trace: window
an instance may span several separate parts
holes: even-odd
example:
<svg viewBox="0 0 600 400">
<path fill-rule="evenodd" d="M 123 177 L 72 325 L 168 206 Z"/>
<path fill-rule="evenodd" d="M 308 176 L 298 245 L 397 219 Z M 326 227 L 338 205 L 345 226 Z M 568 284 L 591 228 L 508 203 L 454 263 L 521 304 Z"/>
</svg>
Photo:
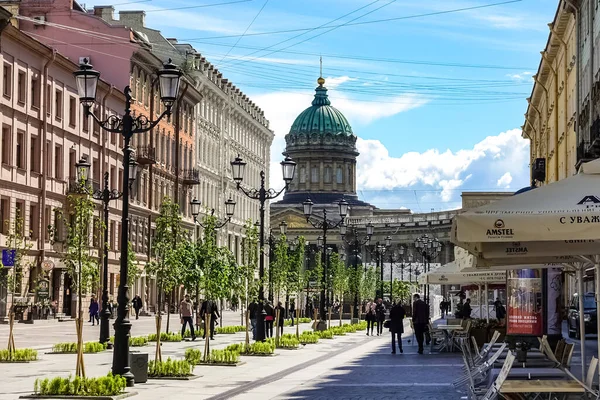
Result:
<svg viewBox="0 0 600 400">
<path fill-rule="evenodd" d="M 116 168 L 115 166 L 111 166 L 110 169 L 110 188 L 111 190 L 115 188 L 116 188 L 116 183 L 117 175 Z"/>
<path fill-rule="evenodd" d="M 98 158 L 94 158 L 92 162 L 92 180 L 94 185 L 98 185 L 99 187 L 100 181 L 100 166 Z"/>
<path fill-rule="evenodd" d="M 110 221 L 109 224 L 109 240 L 108 238 L 109 248 L 112 250 L 116 249 L 115 248 L 115 233 L 116 235 L 115 221 Z"/>
<path fill-rule="evenodd" d="M 54 160 L 55 164 L 54 175 L 55 179 L 60 180 L 64 179 L 63 172 L 63 161 L 62 146 L 60 145 L 55 145 L 55 149 Z"/>
<path fill-rule="evenodd" d="M 311 169 L 311 183 L 318 183 L 319 181 L 319 171 L 318 167 L 314 166 Z"/>
<path fill-rule="evenodd" d="M 0 198 L 0 233 L 5 234 L 9 234 L 10 214 L 10 198 Z"/>
<path fill-rule="evenodd" d="M 40 105 L 40 94 L 41 88 L 40 81 L 38 77 L 37 73 L 34 72 L 31 78 L 30 84 L 31 100 L 31 107 L 39 109 Z"/>
<path fill-rule="evenodd" d="M 332 181 L 332 168 L 328 166 L 324 168 L 324 182 L 327 183 L 331 183 Z"/>
<path fill-rule="evenodd" d="M 25 225 L 24 220 L 25 222 L 25 211 L 24 213 L 25 208 L 24 203 L 21 201 L 17 201 L 16 204 L 16 211 L 15 218 L 17 219 L 21 219 L 22 223 L 21 222 L 20 232 L 14 232 L 16 233 L 20 233 L 22 237 L 23 235 L 24 237 L 24 231 Z"/>
<path fill-rule="evenodd" d="M 1 154 L 2 156 L 1 163 L 7 165 L 11 165 L 12 146 L 12 142 L 11 127 L 7 125 L 2 125 L 2 149 Z"/>
<path fill-rule="evenodd" d="M 121 169 L 119 169 L 118 176 L 118 190 L 122 192 L 123 188 L 123 183 L 122 185 L 123 179 L 123 170 Z"/>
<path fill-rule="evenodd" d="M 63 221 L 61 216 L 61 212 L 59 209 L 55 209 L 54 212 L 54 218 L 55 238 L 54 238 L 57 242 L 61 242 L 63 239 Z"/>
<path fill-rule="evenodd" d="M 69 179 L 74 181 L 75 179 L 76 181 L 76 166 L 75 166 L 77 162 L 76 156 L 76 152 L 74 149 L 70 149 L 69 154 Z"/>
<path fill-rule="evenodd" d="M 72 127 L 76 127 L 77 106 L 75 97 L 70 96 L 69 99 L 69 125 Z"/>
<path fill-rule="evenodd" d="M 85 132 L 89 132 L 89 127 L 90 121 L 89 116 L 84 110 L 81 118 L 82 124 L 82 131 Z M 94 133 L 96 134 L 96 132 L 94 129 Z"/>
<path fill-rule="evenodd" d="M 47 115 L 49 116 L 51 115 L 52 107 L 51 100 L 52 86 L 49 82 L 47 85 L 46 97 L 45 104 Z"/>
<path fill-rule="evenodd" d="M 3 93 L 7 98 L 11 98 L 12 90 L 12 66 L 9 64 L 4 63 L 3 74 Z"/>
<path fill-rule="evenodd" d="M 115 275 L 114 273 L 110 273 L 110 279 L 109 292 L 111 295 L 115 295 L 114 294 L 115 279 Z"/>
<path fill-rule="evenodd" d="M 342 167 L 340 167 L 338 166 L 336 170 L 336 183 L 341 184 L 343 183 L 343 172 Z"/>
<path fill-rule="evenodd" d="M 303 165 L 300 169 L 299 180 L 300 183 L 305 183 L 306 181 L 306 169 Z"/>
<path fill-rule="evenodd" d="M 25 136 L 23 132 L 19 132 L 17 133 L 16 156 L 16 164 L 17 168 L 22 169 L 26 168 L 25 167 L 25 155 L 24 146 Z"/>
<path fill-rule="evenodd" d="M 58 120 L 62 120 L 63 112 L 63 102 L 62 91 L 56 88 L 55 93 L 55 118 Z"/>
<path fill-rule="evenodd" d="M 51 141 L 47 141 L 46 144 L 46 158 L 47 162 L 46 169 L 46 173 L 50 176 L 48 177 L 52 177 L 52 150 L 52 145 Z"/>
<path fill-rule="evenodd" d="M 30 239 L 39 239 L 39 229 L 40 221 L 39 208 L 37 204 L 30 204 L 29 219 L 29 223 Z"/>
<path fill-rule="evenodd" d="M 24 104 L 26 100 L 26 73 L 23 71 L 19 71 L 18 74 L 18 83 L 17 81 L 18 89 L 18 95 L 17 99 L 19 103 Z"/>
<path fill-rule="evenodd" d="M 118 251 L 120 250 L 121 236 L 122 231 L 120 222 L 119 224 L 118 222 L 117 229 L 117 242 L 115 248 L 116 251 Z"/>
<path fill-rule="evenodd" d="M 36 136 L 31 136 L 30 143 L 30 171 L 40 173 L 40 157 L 39 138 Z"/>
</svg>

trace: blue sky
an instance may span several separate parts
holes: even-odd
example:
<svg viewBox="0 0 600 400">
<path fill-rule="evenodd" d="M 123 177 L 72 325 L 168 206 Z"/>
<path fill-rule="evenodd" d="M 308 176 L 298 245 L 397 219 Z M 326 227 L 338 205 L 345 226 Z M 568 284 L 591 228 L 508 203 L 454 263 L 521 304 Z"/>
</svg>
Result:
<svg viewBox="0 0 600 400">
<path fill-rule="evenodd" d="M 534 74 L 548 36 L 547 23 L 553 20 L 558 0 L 525 0 L 485 7 L 503 0 L 294 0 L 153 0 L 120 5 L 116 9 L 142 9 L 147 11 L 147 26 L 161 30 L 164 35 L 190 43 L 263 108 L 277 135 L 272 150 L 272 161 L 279 161 L 285 135 L 295 116 L 310 104 L 319 71 L 319 55 L 323 56 L 323 73 L 332 103 L 346 115 L 359 139 L 360 156 L 357 181 L 361 198 L 383 208 L 407 207 L 416 212 L 454 208 L 460 206 L 460 193 L 464 190 L 516 190 L 528 184 L 528 143 L 520 138 L 520 130 Z M 273 186 L 279 186 L 277 169 L 272 169 Z M 225 2 L 235 2 L 209 7 L 186 8 Z M 88 8 L 106 1 L 87 1 Z M 390 21 L 363 23 L 394 18 Z"/>
</svg>

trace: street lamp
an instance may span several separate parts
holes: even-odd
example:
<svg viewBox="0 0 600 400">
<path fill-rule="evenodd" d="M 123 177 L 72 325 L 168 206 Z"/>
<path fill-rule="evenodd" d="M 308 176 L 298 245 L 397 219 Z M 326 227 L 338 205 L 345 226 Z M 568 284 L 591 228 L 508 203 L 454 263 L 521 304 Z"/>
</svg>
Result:
<svg viewBox="0 0 600 400">
<path fill-rule="evenodd" d="M 353 261 L 352 259 L 355 275 L 354 286 L 354 302 L 353 307 L 354 309 L 353 314 L 355 318 L 359 318 L 359 283 L 357 279 L 358 275 L 358 263 L 361 247 L 369 242 L 374 231 L 374 227 L 372 223 L 368 222 L 365 227 L 366 229 L 366 235 L 364 238 L 360 238 L 358 234 L 358 227 L 354 225 L 350 227 L 351 229 L 351 239 L 347 240 L 348 229 L 347 225 L 343 224 L 340 225 L 340 233 L 343 242 L 350 246 L 353 256 Z"/>
<path fill-rule="evenodd" d="M 236 202 L 230 198 L 225 202 L 225 212 L 227 217 L 222 221 L 216 221 L 214 228 L 215 230 L 220 229 L 230 222 L 234 214 L 235 210 Z M 206 226 L 197 218 L 200 213 L 201 202 L 198 199 L 194 198 L 190 202 L 190 207 L 193 218 L 195 223 L 205 228 Z M 215 210 L 214 207 L 211 211 L 211 216 L 214 216 Z"/>
<path fill-rule="evenodd" d="M 429 237 L 427 234 L 424 234 L 415 240 L 415 247 L 422 258 L 423 266 L 423 273 L 427 273 L 430 272 L 430 268 L 431 260 L 436 258 L 441 251 L 442 243 L 436 238 Z M 429 305 L 430 303 L 430 291 L 429 284 L 425 284 L 423 289 L 424 289 L 425 302 Z"/>
<path fill-rule="evenodd" d="M 339 221 L 335 222 L 327 219 L 327 209 L 323 207 L 323 215 L 319 221 L 312 221 L 311 218 L 313 211 L 314 203 L 308 198 L 303 204 L 303 209 L 306 219 L 314 228 L 322 230 L 323 235 L 317 239 L 318 248 L 322 246 L 325 251 L 322 252 L 322 261 L 324 268 L 322 279 L 322 286 L 320 296 L 320 316 L 321 320 L 317 329 L 322 330 L 326 329 L 326 311 L 325 307 L 326 295 L 326 286 L 328 282 L 328 258 L 326 254 L 327 250 L 327 231 L 343 225 L 348 212 L 348 208 L 349 204 L 342 198 L 338 203 L 338 213 L 340 217 Z"/>
<path fill-rule="evenodd" d="M 258 200 L 260 204 L 260 232 L 259 243 L 260 249 L 259 272 L 260 283 L 258 297 L 256 341 L 265 341 L 265 331 L 264 320 L 266 313 L 264 309 L 264 287 L 263 283 L 265 262 L 264 257 L 265 233 L 265 203 L 269 200 L 275 199 L 287 189 L 295 174 L 296 164 L 288 155 L 281 163 L 283 178 L 285 184 L 284 188 L 278 192 L 272 189 L 265 189 L 265 171 L 260 171 L 260 189 L 255 189 L 247 190 L 241 185 L 243 181 L 246 163 L 239 155 L 231 162 L 232 172 L 232 177 L 238 190 L 242 191 L 250 199 Z"/>
<path fill-rule="evenodd" d="M 100 120 L 90 110 L 95 102 L 97 87 L 100 76 L 100 72 L 94 70 L 85 58 L 79 69 L 73 73 L 77 85 L 80 102 L 84 109 L 85 116 L 89 116 L 104 130 L 122 135 L 124 140 L 123 159 L 124 174 L 123 181 L 127 182 L 136 175 L 131 162 L 133 150 L 130 146 L 130 142 L 133 135 L 150 131 L 165 117 L 171 115 L 173 103 L 177 98 L 180 80 L 183 73 L 169 60 L 157 73 L 159 81 L 160 98 L 165 107 L 165 111 L 155 120 L 151 120 L 146 115 L 131 116 L 132 91 L 129 86 L 124 87 L 125 103 L 124 116 L 111 115 L 105 120 Z M 114 324 L 115 330 L 115 336 L 112 367 L 112 374 L 124 376 L 129 387 L 134 386 L 134 377 L 130 370 L 129 361 L 129 336 L 131 324 L 128 318 L 129 299 L 128 286 L 128 248 L 129 226 L 129 184 L 123 184 L 122 203 L 122 223 L 120 269 L 120 280 L 118 290 L 118 301 L 117 318 Z"/>
<path fill-rule="evenodd" d="M 376 297 L 379 297 L 383 299 L 384 293 L 383 284 L 384 276 L 383 272 L 384 266 L 384 262 L 383 257 L 391 245 L 391 236 L 387 235 L 384 239 L 383 243 L 377 241 L 372 250 L 369 250 L 370 254 L 375 257 L 376 263 L 376 268 L 379 267 L 380 269 L 380 284 L 379 293 L 376 293 Z"/>
</svg>

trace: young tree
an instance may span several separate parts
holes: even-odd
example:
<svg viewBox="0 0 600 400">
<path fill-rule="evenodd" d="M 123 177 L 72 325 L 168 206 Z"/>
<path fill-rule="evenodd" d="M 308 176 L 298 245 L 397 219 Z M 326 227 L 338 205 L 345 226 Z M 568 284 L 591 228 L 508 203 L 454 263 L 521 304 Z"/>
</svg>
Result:
<svg viewBox="0 0 600 400">
<path fill-rule="evenodd" d="M 6 287 L 11 294 L 11 306 L 9 312 L 9 338 L 8 343 L 9 357 L 12 359 L 15 348 L 13 332 L 14 327 L 15 305 L 15 294 L 19 297 L 23 297 L 23 286 L 22 284 L 25 271 L 30 271 L 34 266 L 30 259 L 26 257 L 27 252 L 32 248 L 33 244 L 27 240 L 27 236 L 24 234 L 23 217 L 17 212 L 15 219 L 12 223 L 8 220 L 0 222 L 7 225 L 8 231 L 6 244 L 7 250 L 12 252 L 10 257 L 12 261 L 12 266 L 5 266 L 1 264 L 2 260 L 0 258 L 0 272 L 1 284 Z"/>
<path fill-rule="evenodd" d="M 286 283 L 285 289 L 286 293 L 286 308 L 289 308 L 289 295 L 291 294 L 295 295 L 296 303 L 295 305 L 296 313 L 299 313 L 300 307 L 299 301 L 301 296 L 301 293 L 307 282 L 306 278 L 307 274 L 304 266 L 305 254 L 305 240 L 303 236 L 301 236 L 296 239 L 296 245 L 294 250 L 291 254 L 289 258 Z M 296 334 L 299 335 L 299 324 L 296 324 Z"/>
<path fill-rule="evenodd" d="M 344 262 L 340 257 L 338 253 L 333 253 L 330 257 L 330 267 L 332 275 L 332 286 L 334 298 L 337 297 L 340 302 L 340 326 L 341 326 L 344 295 L 347 291 L 349 287 L 349 274 Z"/>
<path fill-rule="evenodd" d="M 130 290 L 131 290 L 135 282 L 141 275 L 141 271 L 139 267 L 138 261 L 136 259 L 135 254 L 132 243 L 128 241 L 128 281 L 127 283 Z"/>
<path fill-rule="evenodd" d="M 361 286 L 360 291 L 362 300 L 369 299 L 373 298 L 376 288 L 377 278 L 377 272 L 376 268 L 371 266 L 367 266 L 365 271 L 363 275 L 363 279 L 361 281 Z"/>
<path fill-rule="evenodd" d="M 275 247 L 273 254 L 275 259 L 270 261 L 270 274 L 272 274 L 272 278 L 273 290 L 276 294 L 277 302 L 280 301 L 281 292 L 286 290 L 288 276 L 287 275 L 289 267 L 288 246 L 287 240 L 285 235 L 281 235 L 277 241 Z"/>
<path fill-rule="evenodd" d="M 92 288 L 98 283 L 99 275 L 99 269 L 98 258 L 91 251 L 91 240 L 93 235 L 102 231 L 102 226 L 98 229 L 93 229 L 90 235 L 90 229 L 93 223 L 93 216 L 96 206 L 91 196 L 88 195 L 90 188 L 87 192 L 83 190 L 79 193 L 70 194 L 67 198 L 67 204 L 68 216 L 62 216 L 67 228 L 67 234 L 65 250 L 61 258 L 71 279 L 71 289 L 77 292 L 77 317 L 76 321 L 78 337 L 78 354 L 76 372 L 76 376 L 85 376 L 85 370 L 83 360 L 83 340 L 82 336 L 83 324 L 83 291 L 91 292 Z M 86 185 L 83 180 L 80 185 Z"/>
<path fill-rule="evenodd" d="M 258 259 L 259 255 L 258 250 L 258 236 L 259 234 L 258 227 L 253 224 L 252 220 L 247 220 L 244 226 L 245 236 L 242 241 L 242 261 L 239 270 L 243 286 L 242 297 L 244 304 L 244 308 L 247 308 L 249 303 L 257 300 L 259 285 L 259 283 L 256 278 L 258 263 Z"/>
</svg>

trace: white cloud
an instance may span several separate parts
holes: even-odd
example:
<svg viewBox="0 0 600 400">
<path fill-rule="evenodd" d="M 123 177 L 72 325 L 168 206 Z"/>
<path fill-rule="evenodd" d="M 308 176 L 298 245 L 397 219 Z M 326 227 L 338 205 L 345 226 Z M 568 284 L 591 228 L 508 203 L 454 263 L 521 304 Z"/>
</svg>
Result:
<svg viewBox="0 0 600 400">
<path fill-rule="evenodd" d="M 513 80 L 520 82 L 522 82 L 532 77 L 533 73 L 528 71 L 525 71 L 521 73 L 511 74 L 510 74 L 505 75 Z"/>
<path fill-rule="evenodd" d="M 337 87 L 346 82 L 352 81 L 356 81 L 357 79 L 356 78 L 352 78 L 348 76 L 341 76 L 337 77 L 328 77 L 325 79 L 327 88 L 332 89 L 336 88 Z"/>
<path fill-rule="evenodd" d="M 509 188 L 511 183 L 513 179 L 511 174 L 509 173 L 511 172 L 506 172 L 497 182 L 497 186 L 505 188 Z"/>
</svg>

